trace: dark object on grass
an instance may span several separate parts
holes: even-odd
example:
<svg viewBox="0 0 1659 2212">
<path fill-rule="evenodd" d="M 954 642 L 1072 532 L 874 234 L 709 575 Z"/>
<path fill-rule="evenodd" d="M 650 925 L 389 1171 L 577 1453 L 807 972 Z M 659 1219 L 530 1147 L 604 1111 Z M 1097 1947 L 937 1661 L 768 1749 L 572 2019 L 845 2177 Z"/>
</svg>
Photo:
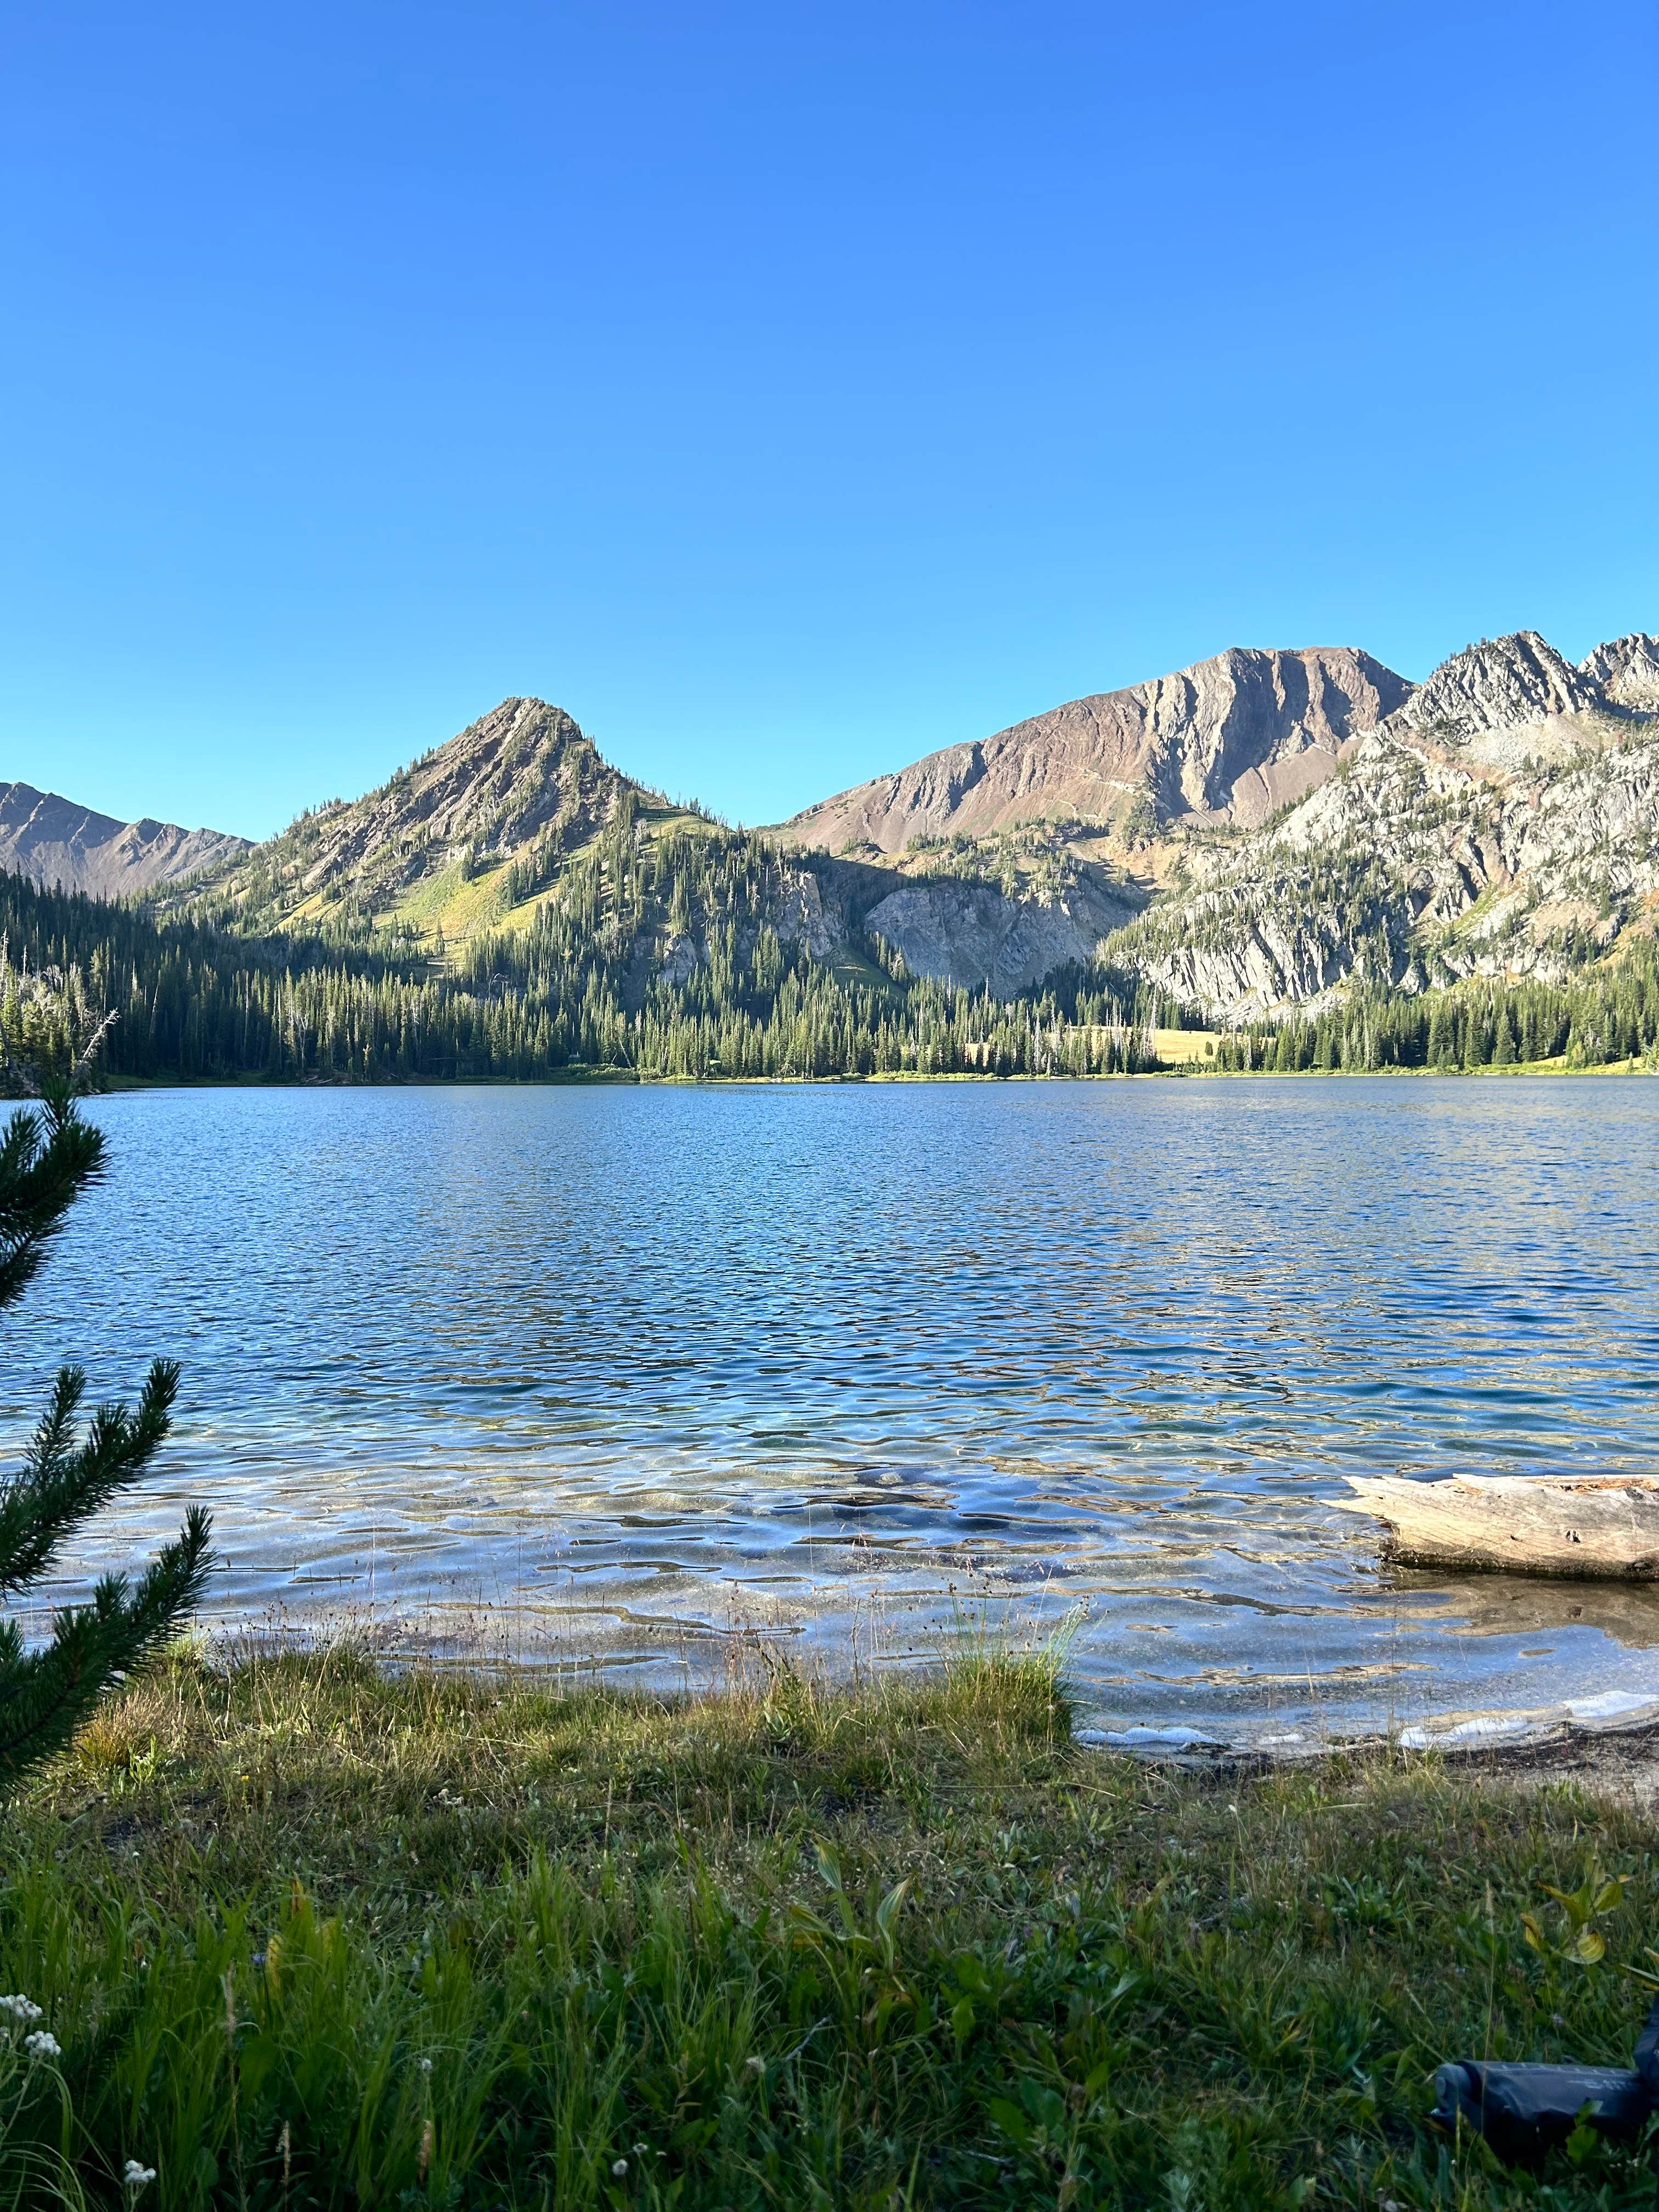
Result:
<svg viewBox="0 0 1659 2212">
<path fill-rule="evenodd" d="M 1638 2072 L 1614 2068 L 1468 2061 L 1442 2065 L 1435 2075 L 1438 2102 L 1432 2118 L 1449 2130 L 1459 2123 L 1484 2136 L 1504 2164 L 1525 2163 L 1565 2142 L 1582 2117 L 1593 2129 L 1615 2141 L 1630 2142 L 1637 2136 L 1654 2106 L 1651 2094 Z"/>
<path fill-rule="evenodd" d="M 209 1569 L 210 1516 L 191 1506 L 179 1540 L 165 1547 L 134 1585 L 121 1575 L 102 1577 L 89 1604 L 58 1612 L 49 1642 L 27 1651 L 17 1621 L 0 1620 L 0 1790 L 70 1739 L 109 1686 L 173 1634 L 200 1595 Z M 118 1403 L 99 1406 L 82 1433 L 78 1419 L 85 1376 L 73 1365 L 62 1369 L 20 1474 L 0 1486 L 0 1597 L 27 1590 L 46 1572 L 62 1541 L 117 1493 L 138 1480 L 168 1432 L 179 1371 L 173 1362 L 155 1362 L 135 1412 Z M 14 1303 L 33 1279 L 73 1203 L 104 1171 L 103 1133 L 82 1118 L 65 1080 L 40 1084 L 40 1105 L 15 1112 L 0 1131 L 0 1310 Z"/>
<path fill-rule="evenodd" d="M 1435 2122 L 1449 2130 L 1461 2124 L 1483 2136 L 1505 2164 L 1528 2164 L 1565 2142 L 1581 2119 L 1613 2142 L 1633 2142 L 1659 2101 L 1659 2002 L 1655 2003 L 1636 2047 L 1633 2069 L 1468 2060 L 1444 2064 L 1437 2070 Z"/>
</svg>

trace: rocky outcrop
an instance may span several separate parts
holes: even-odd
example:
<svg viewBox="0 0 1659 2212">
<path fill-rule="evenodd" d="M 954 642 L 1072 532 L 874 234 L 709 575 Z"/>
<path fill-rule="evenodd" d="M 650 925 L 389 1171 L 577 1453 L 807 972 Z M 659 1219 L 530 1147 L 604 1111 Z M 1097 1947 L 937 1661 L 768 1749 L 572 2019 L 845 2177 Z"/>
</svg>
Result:
<svg viewBox="0 0 1659 2212">
<path fill-rule="evenodd" d="M 898 853 L 917 839 L 990 835 L 1036 822 L 1121 823 L 1140 799 L 1158 819 L 1206 818 L 1255 824 L 1327 778 L 1346 743 L 1376 727 L 1410 696 L 1410 684 L 1366 654 L 1346 647 L 1282 652 L 1235 648 L 1170 676 L 1070 703 L 986 738 L 931 755 L 908 769 L 848 791 L 794 817 L 775 834 L 796 845 Z"/>
<path fill-rule="evenodd" d="M 1553 717 L 1586 713 L 1602 704 L 1598 683 L 1579 672 L 1537 633 L 1524 632 L 1473 645 L 1443 662 L 1390 720 L 1390 727 L 1457 743 L 1491 731 L 1542 724 Z"/>
<path fill-rule="evenodd" d="M 1128 922 L 1141 904 L 1132 890 L 1090 865 L 1066 868 L 1058 882 L 1013 881 L 1009 886 L 952 873 L 907 877 L 891 866 L 785 854 L 776 856 L 762 903 L 755 912 L 732 919 L 730 949 L 740 960 L 750 957 L 762 926 L 821 963 L 867 955 L 874 939 L 900 956 L 908 972 L 1007 999 L 1040 982 L 1060 965 L 1092 959 L 1109 936 Z M 703 939 L 684 936 L 664 943 L 640 968 L 639 993 L 652 973 L 680 985 L 712 956 Z"/>
<path fill-rule="evenodd" d="M 1049 896 L 1012 896 L 988 884 L 935 878 L 907 882 L 878 902 L 866 915 L 865 927 L 901 954 L 908 970 L 1006 998 L 1035 984 L 1067 962 L 1085 962 L 1093 957 L 1106 937 L 1129 921 L 1134 909 L 1128 896 L 1083 878 Z"/>
<path fill-rule="evenodd" d="M 1607 701 L 1628 709 L 1647 713 L 1659 712 L 1659 637 L 1638 632 L 1598 646 L 1579 665 L 1579 672 L 1596 685 Z"/>
<path fill-rule="evenodd" d="M 1540 638 L 1525 635 L 1471 648 L 1437 672 L 1404 709 L 1354 749 L 1336 775 L 1269 831 L 1191 852 L 1185 884 L 1112 941 L 1111 955 L 1226 1021 L 1313 1006 L 1359 982 L 1413 989 L 1472 975 L 1557 978 L 1614 945 L 1626 930 L 1649 930 L 1659 907 L 1659 720 L 1610 694 L 1626 671 L 1642 683 L 1644 640 L 1619 641 L 1574 671 Z"/>
<path fill-rule="evenodd" d="M 20 782 L 0 786 L 0 871 L 26 876 L 36 882 L 111 900 L 174 882 L 227 861 L 250 848 L 246 840 L 205 829 L 191 830 L 149 818 L 125 823 Z"/>
<path fill-rule="evenodd" d="M 1607 702 L 1599 683 L 1569 663 L 1537 633 L 1524 632 L 1471 646 L 1442 664 L 1385 726 L 1395 734 L 1410 736 L 1505 768 L 1521 768 L 1528 759 L 1564 758 L 1583 744 L 1604 741 L 1598 720 L 1607 714 Z"/>
</svg>

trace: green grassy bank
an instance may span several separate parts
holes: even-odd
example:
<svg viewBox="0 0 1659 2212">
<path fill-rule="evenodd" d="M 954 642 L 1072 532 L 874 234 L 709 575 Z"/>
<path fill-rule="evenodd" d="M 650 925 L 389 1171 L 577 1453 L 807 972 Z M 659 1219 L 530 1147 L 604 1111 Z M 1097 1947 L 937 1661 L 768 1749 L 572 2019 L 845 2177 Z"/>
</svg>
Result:
<svg viewBox="0 0 1659 2212">
<path fill-rule="evenodd" d="M 1073 1748 L 1066 1702 L 1044 1664 L 986 1656 L 873 1691 L 823 1692 L 786 1674 L 732 1695 L 676 1705 L 419 1672 L 392 1680 L 340 1655 L 260 1660 L 227 1673 L 186 1662 L 128 1693 L 5 1817 L 0 1833 L 0 1989 L 37 2002 L 62 2056 L 29 2060 L 21 2023 L 0 2041 L 0 2201 L 121 2203 L 124 2160 L 159 2170 L 136 2201 L 167 2206 L 1019 2207 L 1650 2205 L 1652 2167 L 1595 2146 L 1519 2179 L 1426 2127 L 1434 2063 L 1468 2053 L 1625 2060 L 1645 2001 L 1620 1964 L 1640 1959 L 1659 1878 L 1646 1823 L 1607 1804 L 1385 1758 L 1260 1778 L 1174 1776 Z M 1634 1877 L 1604 1927 L 1607 1958 L 1589 1966 L 1528 1948 L 1522 1919 L 1600 1872 Z"/>
</svg>

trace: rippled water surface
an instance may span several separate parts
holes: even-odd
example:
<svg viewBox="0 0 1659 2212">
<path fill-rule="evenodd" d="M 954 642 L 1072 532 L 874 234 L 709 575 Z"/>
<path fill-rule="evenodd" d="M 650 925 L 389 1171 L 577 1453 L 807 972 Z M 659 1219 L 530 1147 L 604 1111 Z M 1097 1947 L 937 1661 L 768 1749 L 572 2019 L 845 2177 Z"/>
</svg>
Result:
<svg viewBox="0 0 1659 2212">
<path fill-rule="evenodd" d="M 15 1443 L 60 1357 L 82 1358 L 98 1392 L 131 1391 L 152 1352 L 184 1362 L 179 1426 L 163 1467 L 74 1559 L 81 1573 L 165 1534 L 190 1497 L 214 1503 L 223 1559 L 213 1603 L 221 1618 L 360 1608 L 452 1642 L 481 1616 L 515 1644 L 677 1674 L 742 1624 L 833 1656 L 927 1655 L 960 1617 L 1038 1624 L 1086 1605 L 1073 1670 L 1105 1724 L 1186 1724 L 1236 1739 L 1381 1726 L 1434 1714 L 1659 1693 L 1659 1596 L 1645 1589 L 1379 1575 L 1370 1525 L 1333 1510 L 1348 1470 L 1653 1472 L 1659 1455 L 1659 1305 L 1653 1171 L 1659 1083 L 1541 1079 L 1200 1081 L 801 1089 L 573 1089 L 152 1092 L 98 1102 L 115 1163 L 5 1332 L 0 1421 Z"/>
</svg>

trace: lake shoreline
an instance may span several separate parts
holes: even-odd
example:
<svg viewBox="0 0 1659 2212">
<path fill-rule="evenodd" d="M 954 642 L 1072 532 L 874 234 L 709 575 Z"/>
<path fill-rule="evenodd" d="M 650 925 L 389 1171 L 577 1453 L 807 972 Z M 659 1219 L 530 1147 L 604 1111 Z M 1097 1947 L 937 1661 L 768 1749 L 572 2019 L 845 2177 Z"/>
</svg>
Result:
<svg viewBox="0 0 1659 2212">
<path fill-rule="evenodd" d="M 1456 1068 L 1404 1067 L 1214 1070 L 1197 1061 L 1129 1073 L 1033 1074 L 965 1071 L 942 1073 L 892 1071 L 867 1074 L 793 1077 L 642 1076 L 626 1071 L 572 1070 L 532 1077 L 306 1078 L 266 1079 L 247 1076 L 194 1079 L 117 1076 L 104 1079 L 99 1096 L 152 1091 L 340 1091 L 623 1088 L 663 1090 L 760 1091 L 963 1085 L 994 1086 L 1134 1084 L 1199 1079 L 1206 1083 L 1392 1079 L 1510 1079 L 1527 1077 L 1638 1077 L 1659 1074 L 1659 1067 L 1643 1059 L 1572 1067 L 1558 1061 Z"/>
</svg>

